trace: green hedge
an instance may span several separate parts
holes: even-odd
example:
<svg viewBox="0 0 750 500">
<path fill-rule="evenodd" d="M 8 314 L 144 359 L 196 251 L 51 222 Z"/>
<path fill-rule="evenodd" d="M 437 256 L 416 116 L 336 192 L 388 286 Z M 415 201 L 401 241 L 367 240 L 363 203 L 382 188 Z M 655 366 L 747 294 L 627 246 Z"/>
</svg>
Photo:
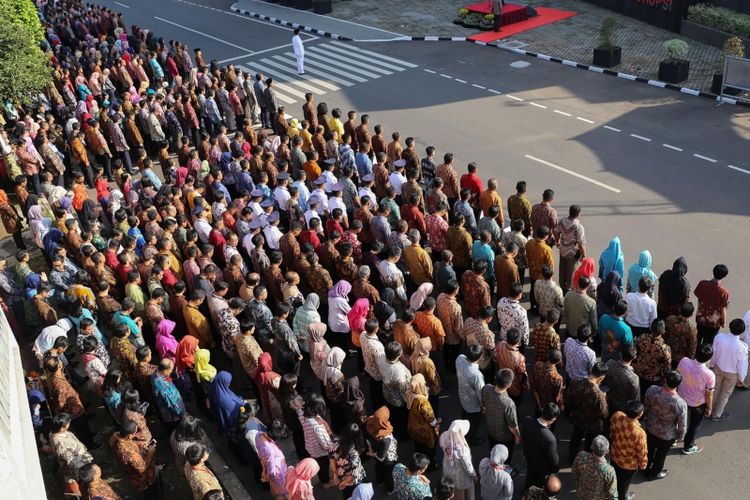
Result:
<svg viewBox="0 0 750 500">
<path fill-rule="evenodd" d="M 741 13 L 736 11 L 707 4 L 697 4 L 689 7 L 687 20 L 715 29 L 750 39 L 750 15 Z"/>
</svg>

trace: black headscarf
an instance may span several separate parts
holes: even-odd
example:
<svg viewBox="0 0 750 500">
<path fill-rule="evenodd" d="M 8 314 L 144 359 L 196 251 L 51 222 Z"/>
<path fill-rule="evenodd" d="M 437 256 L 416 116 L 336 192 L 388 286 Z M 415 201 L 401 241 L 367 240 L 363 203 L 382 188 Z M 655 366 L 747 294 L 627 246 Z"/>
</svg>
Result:
<svg viewBox="0 0 750 500">
<path fill-rule="evenodd" d="M 622 291 L 621 293 L 622 280 L 621 276 L 615 271 L 611 271 L 606 277 L 604 281 L 597 286 L 597 298 L 604 304 L 609 307 L 614 307 L 618 301 L 622 299 Z"/>
<path fill-rule="evenodd" d="M 381 326 L 385 324 L 390 317 L 395 313 L 395 309 L 393 307 L 393 303 L 396 297 L 396 294 L 394 290 L 390 288 L 385 288 L 380 294 L 380 301 L 376 302 L 373 307 L 373 312 L 374 316 L 379 322 Z"/>
<path fill-rule="evenodd" d="M 691 288 L 689 282 L 685 276 L 687 272 L 687 264 L 684 257 L 680 257 L 674 261 L 672 269 L 664 271 L 659 278 L 659 291 L 661 296 L 665 299 L 667 303 L 674 304 L 681 304 L 685 298 L 689 296 Z"/>
</svg>

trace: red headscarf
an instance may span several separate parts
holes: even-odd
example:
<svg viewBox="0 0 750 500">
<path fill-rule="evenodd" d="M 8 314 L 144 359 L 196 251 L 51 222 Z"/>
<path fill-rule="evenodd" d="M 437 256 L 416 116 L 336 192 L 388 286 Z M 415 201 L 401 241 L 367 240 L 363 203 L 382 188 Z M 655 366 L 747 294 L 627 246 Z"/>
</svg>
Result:
<svg viewBox="0 0 750 500">
<path fill-rule="evenodd" d="M 572 284 L 575 289 L 578 289 L 578 281 L 581 276 L 585 276 L 590 278 L 594 276 L 595 272 L 595 262 L 593 258 L 587 257 L 582 260 L 581 264 L 575 272 L 572 279 Z"/>
<path fill-rule="evenodd" d="M 199 347 L 199 341 L 195 336 L 187 335 L 180 340 L 177 349 L 175 366 L 178 374 L 181 374 L 185 370 L 193 368 L 194 364 L 194 355 Z"/>
<path fill-rule="evenodd" d="M 255 376 L 255 382 L 261 394 L 261 400 L 266 414 L 270 416 L 270 405 L 269 392 L 275 390 L 274 385 L 274 381 L 281 376 L 273 370 L 272 356 L 267 352 L 263 352 L 260 356 L 258 362 L 258 367 Z"/>
</svg>

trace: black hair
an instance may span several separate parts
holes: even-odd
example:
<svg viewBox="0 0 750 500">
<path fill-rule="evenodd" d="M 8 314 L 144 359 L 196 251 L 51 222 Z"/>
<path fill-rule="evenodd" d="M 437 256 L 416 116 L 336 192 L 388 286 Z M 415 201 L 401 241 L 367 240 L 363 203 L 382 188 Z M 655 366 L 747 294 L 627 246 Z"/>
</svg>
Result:
<svg viewBox="0 0 750 500">
<path fill-rule="evenodd" d="M 410 472 L 415 473 L 428 467 L 430 463 L 428 456 L 422 453 L 414 453 L 411 457 L 408 463 L 407 467 Z"/>
<path fill-rule="evenodd" d="M 500 388 L 504 389 L 510 386 L 514 379 L 514 375 L 512 370 L 504 368 L 497 371 L 495 375 L 495 385 Z"/>
</svg>

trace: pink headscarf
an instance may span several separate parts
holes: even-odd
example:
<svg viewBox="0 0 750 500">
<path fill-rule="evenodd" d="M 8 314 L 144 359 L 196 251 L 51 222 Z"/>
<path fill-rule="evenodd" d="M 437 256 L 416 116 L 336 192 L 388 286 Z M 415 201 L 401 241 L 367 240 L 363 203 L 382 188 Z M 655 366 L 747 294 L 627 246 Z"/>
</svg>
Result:
<svg viewBox="0 0 750 500">
<path fill-rule="evenodd" d="M 319 465 L 313 458 L 305 458 L 299 462 L 295 467 L 288 467 L 286 477 L 287 500 L 314 500 L 313 488 L 310 480 L 319 472 Z"/>
<path fill-rule="evenodd" d="M 421 308 L 422 304 L 427 297 L 432 293 L 434 287 L 432 283 L 422 283 L 419 287 L 412 295 L 409 302 L 410 307 L 415 311 L 417 311 Z"/>
<path fill-rule="evenodd" d="M 368 298 L 359 298 L 354 304 L 348 314 L 349 325 L 351 330 L 354 332 L 361 332 L 366 328 L 364 327 L 369 309 L 370 306 Z"/>
<path fill-rule="evenodd" d="M 171 358 L 174 362 L 179 343 L 172 334 L 176 326 L 175 322 L 168 319 L 162 319 L 157 326 L 156 331 L 155 345 L 158 353 L 161 358 Z"/>
<path fill-rule="evenodd" d="M 332 287 L 328 293 L 328 298 L 342 298 L 346 299 L 352 288 L 352 285 L 348 282 L 344 280 L 340 280 Z"/>
</svg>

